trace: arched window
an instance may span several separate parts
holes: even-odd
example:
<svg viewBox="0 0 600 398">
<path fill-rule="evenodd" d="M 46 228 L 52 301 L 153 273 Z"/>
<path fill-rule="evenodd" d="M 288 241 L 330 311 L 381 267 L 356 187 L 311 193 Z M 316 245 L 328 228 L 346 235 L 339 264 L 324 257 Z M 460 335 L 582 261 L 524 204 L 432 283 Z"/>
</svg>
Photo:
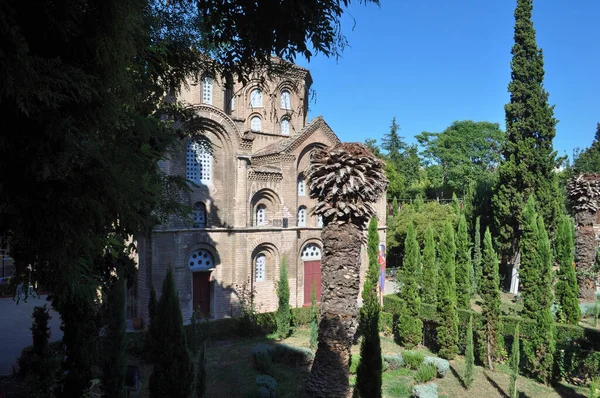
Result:
<svg viewBox="0 0 600 398">
<path fill-rule="evenodd" d="M 202 83 L 202 103 L 212 105 L 213 89 L 213 79 L 207 76 L 203 78 Z"/>
<path fill-rule="evenodd" d="M 256 282 L 260 282 L 265 281 L 266 271 L 266 256 L 263 254 L 259 254 L 255 259 L 255 280 Z"/>
<path fill-rule="evenodd" d="M 205 271 L 210 270 L 215 268 L 214 259 L 211 253 L 204 249 L 199 249 L 191 253 L 193 254 L 189 257 L 188 264 L 191 271 Z"/>
<path fill-rule="evenodd" d="M 262 226 L 266 225 L 266 209 L 265 205 L 260 204 L 262 205 L 258 205 L 256 209 L 255 220 L 257 226 Z"/>
<path fill-rule="evenodd" d="M 262 91 L 259 89 L 254 89 L 251 93 L 250 97 L 250 101 L 251 107 L 255 108 L 262 107 L 262 100 L 263 102 L 262 95 Z"/>
<path fill-rule="evenodd" d="M 284 135 L 288 136 L 290 133 L 290 124 L 289 119 L 285 118 L 281 120 L 281 134 Z"/>
<path fill-rule="evenodd" d="M 303 227 L 306 226 L 306 216 L 307 212 L 306 207 L 303 206 L 299 208 L 298 213 L 298 217 L 297 224 L 299 227 Z"/>
<path fill-rule="evenodd" d="M 304 261 L 311 261 L 320 260 L 322 255 L 321 250 L 321 248 L 317 245 L 313 243 L 310 243 L 305 246 L 304 247 L 301 254 L 301 259 Z"/>
<path fill-rule="evenodd" d="M 301 175 L 299 176 L 298 177 L 297 183 L 298 187 L 298 196 L 306 196 L 306 192 L 304 179 L 302 175 Z"/>
<path fill-rule="evenodd" d="M 260 132 L 262 129 L 262 121 L 260 117 L 258 116 L 253 116 L 251 120 L 251 131 L 256 132 Z"/>
<path fill-rule="evenodd" d="M 207 215 L 206 210 L 206 206 L 204 203 L 200 202 L 196 202 L 194 206 L 193 213 L 193 227 L 196 228 L 205 228 L 206 226 Z"/>
<path fill-rule="evenodd" d="M 318 228 L 323 228 L 323 217 L 322 215 L 318 215 L 318 217 L 317 224 Z"/>
<path fill-rule="evenodd" d="M 188 143 L 186 165 L 186 179 L 197 184 L 208 184 L 212 182 L 212 156 L 205 146 L 201 145 L 197 142 L 192 140 Z"/>
<path fill-rule="evenodd" d="M 291 109 L 291 96 L 289 91 L 284 89 L 281 93 L 280 102 L 280 108 L 288 110 Z"/>
</svg>

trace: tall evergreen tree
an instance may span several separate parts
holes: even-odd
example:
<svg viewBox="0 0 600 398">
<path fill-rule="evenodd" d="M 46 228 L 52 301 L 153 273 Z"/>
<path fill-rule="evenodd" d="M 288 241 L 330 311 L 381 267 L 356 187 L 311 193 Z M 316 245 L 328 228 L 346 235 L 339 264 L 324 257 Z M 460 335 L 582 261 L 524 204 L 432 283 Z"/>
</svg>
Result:
<svg viewBox="0 0 600 398">
<path fill-rule="evenodd" d="M 578 295 L 579 290 L 574 265 L 574 246 L 573 225 L 571 220 L 568 216 L 564 215 L 560 218 L 557 234 L 556 243 L 557 261 L 560 267 L 558 274 L 558 280 L 555 287 L 556 297 L 559 304 L 559 310 L 561 314 L 559 318 L 570 324 L 577 325 L 581 317 L 581 311 L 579 306 Z"/>
<path fill-rule="evenodd" d="M 410 348 L 421 343 L 422 339 L 422 322 L 420 318 L 420 310 L 421 304 L 418 292 L 418 287 L 416 277 L 420 263 L 420 251 L 413 223 L 409 222 L 405 245 L 405 253 L 403 266 L 399 274 L 400 290 L 399 296 L 401 301 L 401 313 L 398 320 L 397 329 L 399 341 L 402 345 Z"/>
<path fill-rule="evenodd" d="M 483 272 L 483 276 L 481 284 L 480 293 L 483 300 L 482 310 L 484 320 L 485 340 L 486 338 L 484 349 L 486 356 L 486 365 L 493 370 L 493 363 L 498 359 L 498 355 L 502 344 L 500 332 L 500 306 L 501 302 L 500 298 L 498 260 L 492 244 L 491 232 L 487 228 L 484 237 Z"/>
<path fill-rule="evenodd" d="M 520 346 L 519 341 L 520 337 L 519 328 L 519 324 L 518 322 L 514 330 L 512 349 L 510 359 L 509 358 L 511 372 L 510 379 L 509 398 L 517 398 L 517 394 L 518 392 L 516 384 L 519 372 L 520 354 Z"/>
<path fill-rule="evenodd" d="M 539 233 L 537 221 L 538 216 L 535 209 L 536 203 L 533 195 L 531 195 L 522 214 L 523 223 L 521 229 L 520 251 L 521 253 L 521 264 L 519 272 L 519 279 L 522 286 L 521 291 L 521 295 L 524 305 L 522 313 L 523 316 L 533 319 L 539 308 L 538 298 L 539 288 L 539 277 L 541 256 L 538 251 L 539 237 Z"/>
<path fill-rule="evenodd" d="M 149 381 L 149 391 L 152 398 L 172 397 L 177 398 L 188 398 L 191 392 L 193 384 L 193 367 L 187 345 L 179 301 L 172 270 L 169 268 L 163 283 L 161 296 L 158 302 L 157 312 L 153 320 L 153 325 L 156 329 L 155 335 L 156 339 L 155 360 L 154 369 Z"/>
<path fill-rule="evenodd" d="M 356 387 L 359 397 L 381 397 L 382 373 L 381 348 L 379 333 L 379 327 L 380 305 L 377 290 L 379 275 L 379 265 L 378 260 L 379 242 L 378 225 L 376 217 L 371 219 L 368 229 L 367 240 L 367 250 L 369 262 L 369 266 L 362 293 L 363 305 L 360 310 L 360 325 L 363 336 L 360 351 L 360 361 L 357 368 L 357 374 Z"/>
<path fill-rule="evenodd" d="M 399 211 L 399 207 L 398 202 L 396 197 L 395 196 L 392 202 L 392 214 L 395 218 L 398 215 Z"/>
<path fill-rule="evenodd" d="M 438 275 L 434 234 L 432 226 L 430 224 L 425 233 L 425 239 L 422 260 L 423 276 L 423 280 L 421 292 L 423 301 L 425 303 L 434 305 L 436 304 L 437 288 L 437 281 Z"/>
<path fill-rule="evenodd" d="M 480 221 L 480 217 L 477 216 L 475 226 L 474 242 L 473 259 L 474 281 L 473 292 L 479 292 L 479 287 L 481 283 L 482 275 L 482 259 L 481 244 Z"/>
<path fill-rule="evenodd" d="M 444 358 L 449 359 L 454 358 L 458 351 L 458 323 L 455 272 L 455 266 L 456 248 L 454 238 L 454 230 L 450 222 L 446 222 L 439 246 L 439 253 L 440 261 L 438 271 L 437 310 L 439 321 L 437 331 L 439 350 L 439 355 Z"/>
<path fill-rule="evenodd" d="M 289 335 L 291 322 L 291 312 L 289 302 L 290 294 L 286 259 L 284 255 L 281 263 L 279 280 L 277 284 L 278 306 L 276 317 L 277 331 L 279 338 L 285 338 Z"/>
<path fill-rule="evenodd" d="M 396 121 L 396 117 L 393 117 L 392 122 L 389 133 L 385 134 L 382 140 L 382 147 L 387 153 L 387 157 L 395 164 L 399 163 L 401 157 L 401 153 L 405 146 L 403 139 L 398 133 L 400 128 Z"/>
<path fill-rule="evenodd" d="M 461 213 L 457 231 L 457 238 L 456 277 L 457 303 L 457 308 L 462 309 L 470 309 L 471 289 L 471 265 L 469 244 L 470 244 L 469 240 L 465 215 Z"/>
<path fill-rule="evenodd" d="M 504 259 L 511 262 L 518 268 L 518 252 L 521 233 L 519 228 L 523 209 L 529 196 L 535 194 L 540 214 L 549 228 L 554 228 L 557 212 L 559 195 L 554 170 L 557 165 L 556 156 L 552 142 L 555 135 L 555 126 L 557 122 L 553 115 L 553 106 L 548 105 L 548 95 L 543 86 L 544 74 L 543 52 L 537 47 L 536 36 L 532 20 L 533 0 L 518 0 L 515 12 L 514 43 L 512 50 L 511 79 L 508 88 L 510 95 L 510 101 L 505 107 L 507 141 L 503 149 L 503 160 L 499 168 L 499 179 L 495 189 L 493 201 L 497 236 L 500 251 Z"/>
<path fill-rule="evenodd" d="M 473 322 L 472 315 L 470 315 L 469 320 L 466 339 L 465 360 L 465 369 L 464 380 L 465 386 L 468 390 L 472 384 L 474 380 L 474 369 L 475 371 L 474 362 L 474 352 L 473 329 Z"/>
</svg>

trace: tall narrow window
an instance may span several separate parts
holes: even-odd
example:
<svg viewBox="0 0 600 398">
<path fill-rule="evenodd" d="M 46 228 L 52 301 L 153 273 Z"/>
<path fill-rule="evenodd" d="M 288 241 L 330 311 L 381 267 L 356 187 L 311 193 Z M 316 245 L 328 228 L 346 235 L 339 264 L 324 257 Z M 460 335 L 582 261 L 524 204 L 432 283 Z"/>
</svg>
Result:
<svg viewBox="0 0 600 398">
<path fill-rule="evenodd" d="M 260 254 L 256 257 L 255 262 L 255 280 L 256 282 L 260 282 L 265 281 L 266 267 L 266 257 L 264 254 Z"/>
<path fill-rule="evenodd" d="M 298 183 L 298 196 L 305 196 L 306 194 L 305 183 L 302 175 L 301 174 L 298 178 L 297 185 Z"/>
<path fill-rule="evenodd" d="M 256 213 L 255 217 L 257 226 L 262 226 L 266 225 L 266 207 L 263 205 L 259 205 L 256 209 Z"/>
<path fill-rule="evenodd" d="M 285 118 L 281 120 L 281 134 L 284 135 L 288 136 L 290 133 L 290 126 L 289 119 Z"/>
<path fill-rule="evenodd" d="M 193 213 L 193 227 L 196 228 L 205 228 L 206 226 L 206 221 L 207 217 L 206 206 L 204 203 L 200 202 L 196 202 L 194 206 Z"/>
<path fill-rule="evenodd" d="M 299 227 L 305 227 L 306 225 L 306 213 L 307 211 L 305 207 L 300 207 L 300 209 L 298 211 L 298 221 L 297 223 Z"/>
<path fill-rule="evenodd" d="M 323 228 L 323 219 L 322 215 L 318 215 L 318 217 L 317 224 L 318 228 Z"/>
<path fill-rule="evenodd" d="M 204 77 L 202 81 L 202 103 L 212 105 L 213 83 L 213 79 L 209 77 Z"/>
<path fill-rule="evenodd" d="M 262 131 L 262 121 L 260 117 L 259 116 L 255 116 L 251 118 L 251 131 L 255 132 L 259 132 Z"/>
<path fill-rule="evenodd" d="M 251 107 L 255 108 L 262 107 L 262 102 L 263 100 L 262 95 L 262 91 L 259 89 L 254 89 L 251 93 L 250 97 Z"/>
<path fill-rule="evenodd" d="M 280 102 L 280 107 L 287 110 L 291 109 L 291 96 L 289 91 L 284 89 L 281 93 Z"/>
<path fill-rule="evenodd" d="M 188 144 L 186 162 L 186 179 L 197 184 L 208 184 L 212 182 L 212 157 L 205 145 L 201 145 L 197 142 L 192 140 Z"/>
</svg>

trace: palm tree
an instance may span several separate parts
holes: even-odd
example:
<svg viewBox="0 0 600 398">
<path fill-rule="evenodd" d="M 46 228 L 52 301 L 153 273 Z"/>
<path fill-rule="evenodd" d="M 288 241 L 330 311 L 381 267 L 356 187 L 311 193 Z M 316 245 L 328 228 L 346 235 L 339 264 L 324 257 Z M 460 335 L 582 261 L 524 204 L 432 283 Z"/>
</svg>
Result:
<svg viewBox="0 0 600 398">
<path fill-rule="evenodd" d="M 349 371 L 350 349 L 357 326 L 357 300 L 360 287 L 359 274 L 361 263 L 361 247 L 364 240 L 363 230 L 367 222 L 376 215 L 373 205 L 382 195 L 388 184 L 384 169 L 384 163 L 375 157 L 365 145 L 357 143 L 343 143 L 331 148 L 314 150 L 311 155 L 311 163 L 307 171 L 308 184 L 311 198 L 317 198 L 317 203 L 314 212 L 323 218 L 322 240 L 324 248 L 321 262 L 322 272 L 322 286 L 318 343 L 317 351 L 307 383 L 307 390 L 313 397 L 346 397 L 349 393 Z"/>
</svg>

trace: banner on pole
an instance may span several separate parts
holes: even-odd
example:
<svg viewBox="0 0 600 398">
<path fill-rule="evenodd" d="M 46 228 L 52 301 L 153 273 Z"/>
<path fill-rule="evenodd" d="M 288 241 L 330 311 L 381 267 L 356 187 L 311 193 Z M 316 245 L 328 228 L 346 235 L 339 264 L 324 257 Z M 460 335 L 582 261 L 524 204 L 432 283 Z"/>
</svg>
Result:
<svg viewBox="0 0 600 398">
<path fill-rule="evenodd" d="M 380 290 L 383 294 L 385 284 L 386 268 L 386 247 L 384 243 L 380 243 L 379 245 L 378 262 L 380 266 L 380 276 L 379 280 Z"/>
</svg>

